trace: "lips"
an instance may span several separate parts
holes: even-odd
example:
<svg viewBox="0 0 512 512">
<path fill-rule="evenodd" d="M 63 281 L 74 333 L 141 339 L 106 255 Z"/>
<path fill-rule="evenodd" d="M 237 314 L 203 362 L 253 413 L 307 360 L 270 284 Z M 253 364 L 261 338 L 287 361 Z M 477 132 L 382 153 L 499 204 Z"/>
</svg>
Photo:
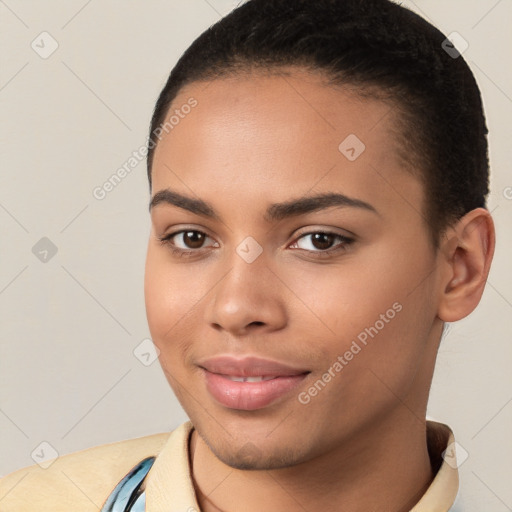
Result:
<svg viewBox="0 0 512 512">
<path fill-rule="evenodd" d="M 233 356 L 220 356 L 200 362 L 198 366 L 203 370 L 207 391 L 220 404 L 230 409 L 247 410 L 257 410 L 268 406 L 287 395 L 302 382 L 309 372 L 307 369 L 293 367 L 276 361 L 254 357 L 237 358 Z"/>
</svg>

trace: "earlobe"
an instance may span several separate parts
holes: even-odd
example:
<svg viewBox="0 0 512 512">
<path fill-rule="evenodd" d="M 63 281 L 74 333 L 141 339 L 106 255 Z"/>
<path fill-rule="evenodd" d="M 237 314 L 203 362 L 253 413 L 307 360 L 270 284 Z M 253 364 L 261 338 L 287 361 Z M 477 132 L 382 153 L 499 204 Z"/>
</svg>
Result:
<svg viewBox="0 0 512 512">
<path fill-rule="evenodd" d="M 439 318 L 447 323 L 459 320 L 467 316 L 477 307 L 483 293 L 489 272 L 495 248 L 495 232 L 493 220 L 488 210 L 480 207 L 469 212 L 457 222 L 451 230 L 451 235 L 444 244 L 441 252 L 443 260 L 439 263 L 444 266 L 443 279 L 441 283 L 441 299 L 439 304 L 438 313 Z"/>
</svg>

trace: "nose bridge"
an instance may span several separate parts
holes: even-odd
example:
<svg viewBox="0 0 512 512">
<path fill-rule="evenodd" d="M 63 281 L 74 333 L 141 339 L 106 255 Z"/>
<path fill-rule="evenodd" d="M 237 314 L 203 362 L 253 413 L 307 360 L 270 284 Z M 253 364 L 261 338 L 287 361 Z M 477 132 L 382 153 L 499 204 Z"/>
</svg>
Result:
<svg viewBox="0 0 512 512">
<path fill-rule="evenodd" d="M 242 294 L 240 299 L 255 300 L 260 294 L 269 295 L 269 291 L 265 290 L 268 284 L 269 263 L 267 253 L 261 245 L 251 236 L 247 236 L 226 256 L 227 262 L 231 270 L 224 281 L 223 289 L 227 292 L 228 298 L 231 293 L 239 301 L 238 294 Z"/>
<path fill-rule="evenodd" d="M 207 312 L 207 320 L 211 323 L 217 324 L 223 328 L 234 333 L 243 330 L 251 323 L 264 324 L 273 328 L 280 328 L 286 320 L 286 314 L 279 281 L 275 279 L 269 267 L 270 263 L 263 247 L 253 237 L 247 236 L 226 256 L 225 263 L 230 269 L 216 287 Z"/>
</svg>

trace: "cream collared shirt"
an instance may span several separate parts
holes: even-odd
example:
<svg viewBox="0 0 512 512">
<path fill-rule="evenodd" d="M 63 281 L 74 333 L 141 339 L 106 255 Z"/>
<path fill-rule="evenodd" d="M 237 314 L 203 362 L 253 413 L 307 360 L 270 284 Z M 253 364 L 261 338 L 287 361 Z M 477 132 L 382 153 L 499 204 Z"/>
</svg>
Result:
<svg viewBox="0 0 512 512">
<path fill-rule="evenodd" d="M 149 456 L 158 455 L 146 478 L 146 512 L 200 512 L 191 478 L 189 462 L 189 439 L 193 426 L 189 420 L 169 434 L 160 434 L 99 446 L 60 457 L 48 466 L 48 462 L 18 470 L 0 480 L 0 512 L 98 512 L 110 493 L 120 480 L 142 459 Z M 448 449 L 439 470 L 426 492 L 410 512 L 462 512 L 457 506 L 456 498 L 458 491 L 458 471 L 452 455 L 453 433 L 447 425 L 427 420 L 428 447 L 431 458 L 440 458 L 444 450 Z"/>
</svg>

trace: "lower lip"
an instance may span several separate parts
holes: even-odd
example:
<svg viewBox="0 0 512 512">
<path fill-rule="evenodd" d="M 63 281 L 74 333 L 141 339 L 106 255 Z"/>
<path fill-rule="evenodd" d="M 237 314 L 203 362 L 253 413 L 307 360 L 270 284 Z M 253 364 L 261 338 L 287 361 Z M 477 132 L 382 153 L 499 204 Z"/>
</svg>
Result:
<svg viewBox="0 0 512 512">
<path fill-rule="evenodd" d="M 263 408 L 271 404 L 288 393 L 299 385 L 305 378 L 306 374 L 279 377 L 269 380 L 257 382 L 243 382 L 233 381 L 222 375 L 214 373 L 204 370 L 206 381 L 206 385 L 209 392 L 218 402 L 228 408 L 240 410 L 255 410 Z"/>
</svg>

